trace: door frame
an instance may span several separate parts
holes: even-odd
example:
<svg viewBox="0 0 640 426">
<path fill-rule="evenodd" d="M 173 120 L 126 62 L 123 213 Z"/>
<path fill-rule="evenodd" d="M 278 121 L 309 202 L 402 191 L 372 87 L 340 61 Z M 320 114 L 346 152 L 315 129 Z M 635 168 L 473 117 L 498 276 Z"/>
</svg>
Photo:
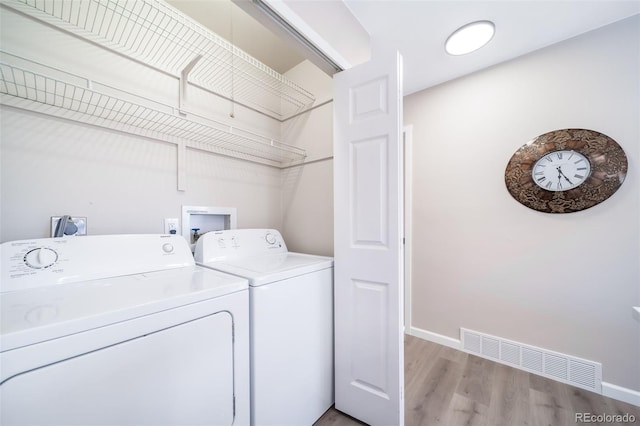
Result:
<svg viewBox="0 0 640 426">
<path fill-rule="evenodd" d="M 412 334 L 411 315 L 412 258 L 412 161 L 413 139 L 413 124 L 403 126 L 403 148 L 404 170 L 403 184 L 404 198 L 404 298 L 404 334 Z"/>
</svg>

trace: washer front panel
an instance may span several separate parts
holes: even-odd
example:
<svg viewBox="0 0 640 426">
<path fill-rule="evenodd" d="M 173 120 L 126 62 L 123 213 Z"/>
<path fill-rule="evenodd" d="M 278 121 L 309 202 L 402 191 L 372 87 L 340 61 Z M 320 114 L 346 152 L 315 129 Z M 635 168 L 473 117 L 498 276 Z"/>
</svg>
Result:
<svg viewBox="0 0 640 426">
<path fill-rule="evenodd" d="M 327 269 L 260 287 L 250 287 L 250 300 L 252 336 L 251 354 L 252 370 L 252 422 L 253 426 L 270 425 L 311 425 L 334 403 L 333 314 L 333 269 Z"/>
</svg>

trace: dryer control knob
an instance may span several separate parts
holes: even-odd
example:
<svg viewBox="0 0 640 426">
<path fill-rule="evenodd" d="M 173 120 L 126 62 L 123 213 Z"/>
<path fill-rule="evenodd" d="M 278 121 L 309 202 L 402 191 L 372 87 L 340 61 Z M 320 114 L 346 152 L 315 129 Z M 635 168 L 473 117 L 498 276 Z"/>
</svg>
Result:
<svg viewBox="0 0 640 426">
<path fill-rule="evenodd" d="M 173 252 L 174 248 L 174 246 L 173 245 L 169 243 L 166 243 L 162 245 L 162 249 L 165 253 L 169 253 Z"/>
<path fill-rule="evenodd" d="M 265 237 L 266 242 L 271 245 L 275 244 L 276 243 L 276 239 L 275 235 L 271 233 L 267 233 Z"/>
<path fill-rule="evenodd" d="M 47 268 L 51 266 L 56 262 L 58 258 L 58 254 L 53 250 L 49 248 L 41 247 L 28 251 L 24 257 L 24 261 L 29 267 L 37 269 L 42 269 Z"/>
</svg>

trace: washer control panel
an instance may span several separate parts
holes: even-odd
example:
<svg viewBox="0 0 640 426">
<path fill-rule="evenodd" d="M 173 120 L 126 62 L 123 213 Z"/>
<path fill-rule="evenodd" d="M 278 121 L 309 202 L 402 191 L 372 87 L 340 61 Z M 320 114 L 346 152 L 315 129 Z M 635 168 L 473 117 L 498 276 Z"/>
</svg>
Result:
<svg viewBox="0 0 640 426">
<path fill-rule="evenodd" d="M 208 232 L 200 237 L 197 243 L 194 255 L 196 262 L 205 263 L 214 261 L 229 260 L 263 255 L 271 253 L 286 253 L 287 249 L 286 245 L 279 231 L 274 229 L 237 229 L 235 230 L 228 230 Z"/>
<path fill-rule="evenodd" d="M 193 265 L 194 261 L 189 246 L 181 236 L 173 235 L 104 235 L 61 238 L 48 238 L 7 242 L 0 245 L 1 274 L 0 293 L 38 287 L 148 272 Z"/>
</svg>

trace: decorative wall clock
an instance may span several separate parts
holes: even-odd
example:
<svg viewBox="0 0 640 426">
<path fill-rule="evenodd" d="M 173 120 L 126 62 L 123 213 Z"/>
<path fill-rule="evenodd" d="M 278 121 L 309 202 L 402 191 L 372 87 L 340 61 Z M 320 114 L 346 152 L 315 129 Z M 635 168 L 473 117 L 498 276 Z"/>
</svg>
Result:
<svg viewBox="0 0 640 426">
<path fill-rule="evenodd" d="M 580 211 L 595 206 L 610 197 L 622 184 L 626 176 L 628 164 L 624 151 L 613 139 L 601 133 L 585 129 L 563 129 L 546 133 L 534 139 L 517 150 L 510 159 L 505 172 L 505 183 L 510 194 L 520 203 L 534 210 L 550 213 L 568 213 Z"/>
</svg>

